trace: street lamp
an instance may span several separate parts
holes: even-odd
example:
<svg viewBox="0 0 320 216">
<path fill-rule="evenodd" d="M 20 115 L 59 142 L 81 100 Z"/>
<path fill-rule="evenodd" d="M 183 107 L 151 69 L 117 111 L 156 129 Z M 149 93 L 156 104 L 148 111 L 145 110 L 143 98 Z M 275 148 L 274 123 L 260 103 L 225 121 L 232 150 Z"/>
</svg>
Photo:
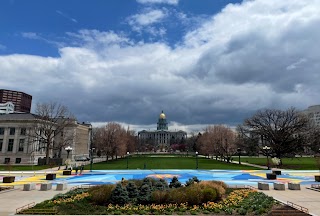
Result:
<svg viewBox="0 0 320 216">
<path fill-rule="evenodd" d="M 69 154 L 71 150 L 72 152 L 72 147 L 69 146 L 64 149 L 67 151 L 67 160 L 69 158 Z"/>
<path fill-rule="evenodd" d="M 93 160 L 93 152 L 95 149 L 96 148 L 91 148 L 89 149 L 90 157 L 90 172 L 92 172 Z"/>
<path fill-rule="evenodd" d="M 195 152 L 196 156 L 196 169 L 198 169 L 198 152 L 197 151 Z"/>
<path fill-rule="evenodd" d="M 267 157 L 267 169 L 269 170 L 270 169 L 269 164 L 269 157 L 268 159 L 269 155 L 269 150 L 272 148 L 268 146 L 264 146 L 263 149 L 264 150 L 265 150 Z"/>
<path fill-rule="evenodd" d="M 128 162 L 129 154 L 131 153 L 127 152 L 127 170 L 128 168 Z"/>
<path fill-rule="evenodd" d="M 239 158 L 239 166 L 241 163 L 240 159 L 241 153 L 241 149 L 239 147 L 237 150 Z"/>
</svg>

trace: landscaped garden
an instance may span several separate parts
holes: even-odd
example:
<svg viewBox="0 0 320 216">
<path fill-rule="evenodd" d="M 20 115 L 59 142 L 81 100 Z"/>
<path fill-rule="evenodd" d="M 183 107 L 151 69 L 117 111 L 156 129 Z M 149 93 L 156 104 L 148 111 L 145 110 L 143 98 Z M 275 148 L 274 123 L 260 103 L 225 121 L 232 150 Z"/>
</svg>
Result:
<svg viewBox="0 0 320 216">
<path fill-rule="evenodd" d="M 175 176 L 169 184 L 163 179 L 156 179 L 146 178 L 142 180 L 124 180 L 115 185 L 106 185 L 94 186 L 87 189 L 80 189 L 72 190 L 64 194 L 58 194 L 53 199 L 45 201 L 35 206 L 20 213 L 36 212 L 37 208 L 42 211 L 46 208 L 48 212 L 55 212 L 59 214 L 113 214 L 118 215 L 123 214 L 127 215 L 132 214 L 152 214 L 154 215 L 165 214 L 169 215 L 174 214 L 183 215 L 212 214 L 264 215 L 271 211 L 271 209 L 278 205 L 272 198 L 267 196 L 262 193 L 248 189 L 229 189 L 223 182 L 217 181 L 200 181 L 196 178 L 189 179 L 183 186 Z"/>
</svg>

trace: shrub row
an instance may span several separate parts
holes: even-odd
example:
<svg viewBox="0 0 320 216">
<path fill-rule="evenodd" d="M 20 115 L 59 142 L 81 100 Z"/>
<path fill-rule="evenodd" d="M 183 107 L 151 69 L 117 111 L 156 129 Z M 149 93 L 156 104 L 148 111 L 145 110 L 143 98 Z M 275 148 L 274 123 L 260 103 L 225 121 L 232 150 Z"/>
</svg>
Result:
<svg viewBox="0 0 320 216">
<path fill-rule="evenodd" d="M 226 186 L 223 182 L 215 181 L 200 181 L 195 178 L 190 179 L 184 188 L 175 176 L 169 184 L 164 179 L 157 180 L 149 178 L 146 178 L 142 180 L 124 181 L 115 185 L 103 185 L 90 188 L 89 192 L 91 200 L 98 205 L 114 204 L 123 205 L 130 203 L 133 204 L 140 204 L 144 205 L 153 203 L 156 204 L 167 204 L 171 203 L 174 204 L 187 203 L 190 205 L 196 205 L 210 201 L 215 201 L 220 199 L 226 193 Z"/>
</svg>

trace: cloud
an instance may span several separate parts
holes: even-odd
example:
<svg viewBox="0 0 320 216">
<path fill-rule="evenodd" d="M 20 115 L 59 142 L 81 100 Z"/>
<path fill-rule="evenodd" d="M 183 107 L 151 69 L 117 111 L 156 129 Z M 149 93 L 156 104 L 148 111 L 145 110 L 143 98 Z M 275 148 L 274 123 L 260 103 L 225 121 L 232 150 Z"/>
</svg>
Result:
<svg viewBox="0 0 320 216">
<path fill-rule="evenodd" d="M 61 12 L 60 10 L 56 10 L 56 13 L 65 18 L 69 20 L 70 21 L 75 22 L 73 23 L 77 23 L 79 22 L 75 19 L 69 16 L 65 13 Z"/>
<path fill-rule="evenodd" d="M 128 23 L 132 26 L 146 26 L 154 24 L 159 22 L 164 19 L 167 15 L 165 11 L 163 10 L 158 9 L 152 10 L 154 9 L 149 9 L 140 14 L 136 14 L 128 18 Z"/>
<path fill-rule="evenodd" d="M 293 0 L 289 2 L 274 0 L 257 0 L 234 4 L 230 4 L 219 13 L 202 22 L 200 26 L 187 32 L 178 44 L 171 46 L 161 41 L 147 42 L 133 40 L 124 34 L 115 32 L 84 29 L 77 32 L 70 32 L 66 35 L 76 43 L 59 48 L 60 57 L 54 58 L 25 55 L 0 55 L 0 69 L 5 72 L 0 81 L 1 87 L 11 89 L 15 86 L 33 96 L 34 102 L 57 101 L 66 105 L 73 111 L 80 121 L 102 122 L 115 121 L 138 127 L 152 125 L 156 123 L 162 109 L 173 127 L 188 129 L 194 125 L 223 124 L 235 125 L 241 123 L 243 119 L 252 115 L 256 110 L 264 108 L 278 108 L 283 109 L 293 106 L 303 109 L 310 105 L 320 103 L 318 93 L 320 89 L 318 82 L 320 77 L 319 50 L 315 45 L 320 37 L 320 13 L 320 5 L 318 0 Z M 36 38 L 40 35 L 28 33 L 25 37 Z M 145 27 L 152 26 L 154 22 L 145 22 Z M 157 21 L 165 18 L 158 15 Z"/>
<path fill-rule="evenodd" d="M 174 5 L 178 5 L 179 1 L 180 0 L 137 0 L 138 3 L 143 4 L 165 4 Z"/>
<path fill-rule="evenodd" d="M 168 17 L 168 12 L 165 8 L 161 9 L 159 9 L 145 8 L 141 13 L 133 15 L 127 18 L 127 23 L 131 26 L 132 30 L 137 32 L 142 33 L 142 32 L 147 33 L 153 36 L 158 36 L 162 37 L 166 34 L 166 30 L 163 26 L 159 25 L 158 24 Z"/>
</svg>

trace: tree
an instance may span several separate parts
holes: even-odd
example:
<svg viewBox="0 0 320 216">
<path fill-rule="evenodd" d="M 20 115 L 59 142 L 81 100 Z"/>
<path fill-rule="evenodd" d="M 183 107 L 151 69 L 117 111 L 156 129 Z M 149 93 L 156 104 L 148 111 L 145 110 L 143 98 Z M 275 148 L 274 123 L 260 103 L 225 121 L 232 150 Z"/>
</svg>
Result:
<svg viewBox="0 0 320 216">
<path fill-rule="evenodd" d="M 114 122 L 110 122 L 105 126 L 98 128 L 95 129 L 95 133 L 93 134 L 93 138 L 96 148 L 106 155 L 106 159 L 108 162 L 108 157 L 110 156 L 113 158 L 117 158 L 118 155 L 125 155 L 127 151 L 132 152 L 135 150 L 137 144 L 137 140 L 135 136 L 134 135 L 135 132 L 128 129 L 127 130 L 123 128 L 120 124 Z"/>
<path fill-rule="evenodd" d="M 56 103 L 52 102 L 50 103 L 37 103 L 35 112 L 36 116 L 36 120 L 32 127 L 28 132 L 28 136 L 31 143 L 38 143 L 37 149 L 45 149 L 46 160 L 46 164 L 49 164 L 49 159 L 51 152 L 54 148 L 61 149 L 67 145 L 69 145 L 74 138 L 73 134 L 70 134 L 63 136 L 66 128 L 74 126 L 76 122 L 76 120 L 72 114 L 69 111 L 67 107 Z"/>
<path fill-rule="evenodd" d="M 229 162 L 236 151 L 236 134 L 229 128 L 225 126 L 221 125 L 215 125 L 213 126 L 208 126 L 205 130 L 205 131 L 199 139 L 200 151 L 200 152 L 205 153 L 208 155 L 211 154 L 215 154 L 213 155 L 219 156 Z"/>
<path fill-rule="evenodd" d="M 273 109 L 268 109 L 259 111 L 250 118 L 245 119 L 243 125 L 239 126 L 238 130 L 241 136 L 247 139 L 255 139 L 259 136 L 261 146 L 267 145 L 271 147 L 270 151 L 270 155 L 278 158 L 281 160 L 282 157 L 290 155 L 294 155 L 303 151 L 304 134 L 307 130 L 309 126 L 309 120 L 306 116 L 299 112 L 294 108 L 290 108 L 284 111 Z M 260 143 L 256 143 L 257 145 Z M 282 160 L 280 164 L 281 166 Z"/>
</svg>

